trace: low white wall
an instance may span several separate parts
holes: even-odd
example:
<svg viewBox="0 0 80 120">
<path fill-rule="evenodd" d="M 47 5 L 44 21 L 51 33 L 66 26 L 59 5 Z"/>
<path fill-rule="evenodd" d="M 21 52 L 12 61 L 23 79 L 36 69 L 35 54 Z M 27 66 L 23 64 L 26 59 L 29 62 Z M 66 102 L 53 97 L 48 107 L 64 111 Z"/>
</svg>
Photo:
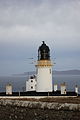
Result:
<svg viewBox="0 0 80 120">
<path fill-rule="evenodd" d="M 73 97 L 71 98 L 76 97 L 78 96 L 0 96 L 0 99 L 4 98 L 9 99 L 7 98 L 12 99 L 18 99 L 31 98 L 37 99 L 44 98 L 68 98 Z"/>
</svg>

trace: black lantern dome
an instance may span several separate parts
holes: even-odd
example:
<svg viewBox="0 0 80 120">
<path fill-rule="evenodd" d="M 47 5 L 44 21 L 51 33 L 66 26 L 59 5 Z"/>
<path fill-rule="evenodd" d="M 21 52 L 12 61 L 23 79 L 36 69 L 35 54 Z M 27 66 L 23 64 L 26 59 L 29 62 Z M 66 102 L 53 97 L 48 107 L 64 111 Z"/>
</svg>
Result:
<svg viewBox="0 0 80 120">
<path fill-rule="evenodd" d="M 44 41 L 43 40 L 43 44 L 39 47 L 38 52 L 38 60 L 50 60 L 50 50 L 48 46 L 46 45 Z"/>
</svg>

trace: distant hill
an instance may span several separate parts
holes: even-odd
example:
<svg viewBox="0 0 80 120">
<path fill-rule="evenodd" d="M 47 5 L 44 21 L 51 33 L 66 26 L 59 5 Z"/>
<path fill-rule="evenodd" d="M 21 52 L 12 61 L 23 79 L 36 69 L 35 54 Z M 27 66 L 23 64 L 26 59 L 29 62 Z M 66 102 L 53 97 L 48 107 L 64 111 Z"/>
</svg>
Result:
<svg viewBox="0 0 80 120">
<path fill-rule="evenodd" d="M 65 71 L 53 71 L 53 74 L 57 74 L 70 75 L 80 75 L 80 70 L 67 70 Z"/>
<path fill-rule="evenodd" d="M 53 73 L 55 75 L 80 75 L 80 70 L 71 70 L 59 71 L 54 70 Z M 35 71 L 31 71 L 29 72 L 25 72 L 21 74 L 13 74 L 13 76 L 23 76 L 34 75 L 35 73 Z"/>
</svg>

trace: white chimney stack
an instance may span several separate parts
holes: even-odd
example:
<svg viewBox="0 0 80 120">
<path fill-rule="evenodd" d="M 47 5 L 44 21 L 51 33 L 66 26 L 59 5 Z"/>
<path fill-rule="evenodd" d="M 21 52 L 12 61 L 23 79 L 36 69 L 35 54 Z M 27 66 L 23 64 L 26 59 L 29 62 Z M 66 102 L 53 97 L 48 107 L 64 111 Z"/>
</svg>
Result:
<svg viewBox="0 0 80 120">
<path fill-rule="evenodd" d="M 57 84 L 54 84 L 54 91 L 55 93 L 58 89 L 58 88 Z"/>
<path fill-rule="evenodd" d="M 66 92 L 66 84 L 64 83 L 62 84 L 61 85 L 61 95 L 64 94 L 65 96 Z"/>
<path fill-rule="evenodd" d="M 12 95 L 12 86 L 13 85 L 10 84 L 6 85 L 6 95 Z"/>
<path fill-rule="evenodd" d="M 78 96 L 78 86 L 76 84 L 75 88 L 75 92 Z"/>
</svg>

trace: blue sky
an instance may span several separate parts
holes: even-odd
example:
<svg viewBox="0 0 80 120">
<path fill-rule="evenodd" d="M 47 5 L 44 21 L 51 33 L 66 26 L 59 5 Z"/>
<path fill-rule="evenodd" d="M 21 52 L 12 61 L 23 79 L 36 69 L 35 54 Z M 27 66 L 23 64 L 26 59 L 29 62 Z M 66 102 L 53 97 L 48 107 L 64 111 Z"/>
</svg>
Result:
<svg viewBox="0 0 80 120">
<path fill-rule="evenodd" d="M 51 50 L 51 57 L 56 63 L 53 69 L 56 70 L 80 69 L 80 0 L 0 0 L 0 75 L 9 75 L 18 73 L 22 73 L 26 71 L 30 71 L 35 70 L 34 64 L 29 64 L 32 62 L 37 59 L 37 50 L 43 40 L 44 40 Z M 34 57 L 34 60 L 29 59 L 27 58 Z"/>
</svg>

